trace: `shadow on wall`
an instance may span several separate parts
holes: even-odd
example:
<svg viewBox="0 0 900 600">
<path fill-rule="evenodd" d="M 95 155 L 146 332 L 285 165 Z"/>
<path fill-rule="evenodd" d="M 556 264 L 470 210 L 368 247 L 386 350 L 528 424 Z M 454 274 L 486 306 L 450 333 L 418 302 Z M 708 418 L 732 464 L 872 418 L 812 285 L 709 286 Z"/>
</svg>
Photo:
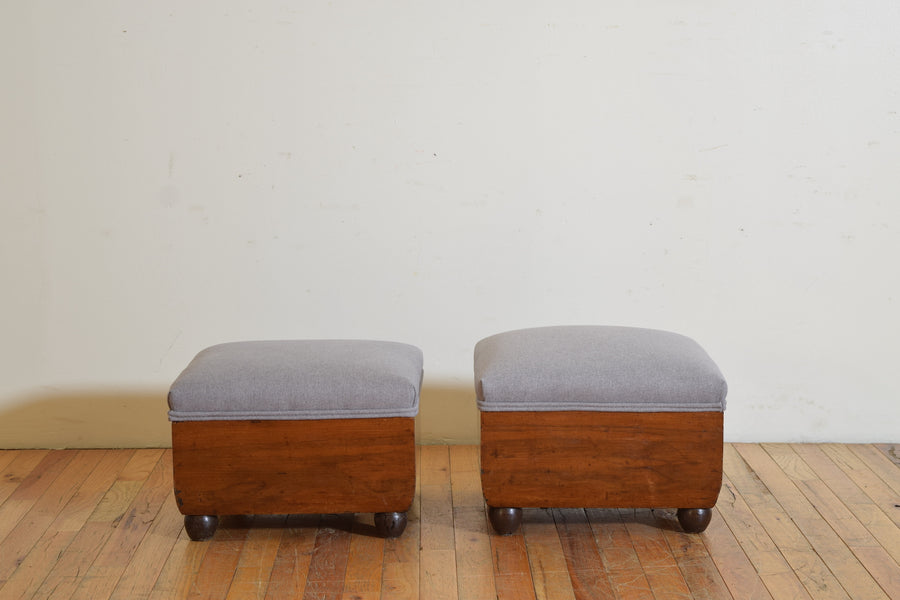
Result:
<svg viewBox="0 0 900 600">
<path fill-rule="evenodd" d="M 171 446 L 171 430 L 167 415 L 167 390 L 105 390 L 49 393 L 31 395 L 11 407 L 0 407 L 0 449 L 41 448 L 138 448 Z M 479 444 L 479 416 L 472 388 L 424 384 L 422 389 L 419 415 L 416 420 L 416 438 L 418 444 Z"/>
<path fill-rule="evenodd" d="M 416 421 L 416 435 L 417 443 L 427 445 L 436 445 L 441 444 L 454 445 L 458 444 L 475 445 L 480 444 L 480 417 L 475 398 L 475 391 L 472 386 L 434 385 L 425 382 L 421 390 L 419 415 Z"/>
<path fill-rule="evenodd" d="M 116 448 L 171 447 L 171 435 L 167 415 L 167 390 L 105 390 L 94 390 L 49 392 L 29 396 L 13 406 L 0 407 L 0 448 Z"/>
</svg>

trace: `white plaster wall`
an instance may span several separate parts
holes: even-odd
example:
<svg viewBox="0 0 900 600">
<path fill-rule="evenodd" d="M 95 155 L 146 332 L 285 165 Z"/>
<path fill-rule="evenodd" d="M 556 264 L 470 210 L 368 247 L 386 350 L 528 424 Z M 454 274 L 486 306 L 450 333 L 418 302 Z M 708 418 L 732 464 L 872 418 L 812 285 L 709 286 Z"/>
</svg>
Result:
<svg viewBox="0 0 900 600">
<path fill-rule="evenodd" d="M 896 441 L 900 432 L 898 361 L 900 278 L 894 261 L 900 252 L 900 5 L 894 1 L 550 2 L 278 1 L 138 2 L 94 1 L 0 3 L 0 250 L 0 413 L 51 398 L 86 398 L 94 392 L 160 394 L 201 347 L 234 339 L 344 337 L 385 338 L 418 344 L 426 355 L 426 385 L 465 390 L 471 386 L 471 348 L 479 338 L 505 329 L 572 322 L 668 328 L 695 337 L 717 361 L 731 384 L 725 436 L 732 441 Z"/>
</svg>

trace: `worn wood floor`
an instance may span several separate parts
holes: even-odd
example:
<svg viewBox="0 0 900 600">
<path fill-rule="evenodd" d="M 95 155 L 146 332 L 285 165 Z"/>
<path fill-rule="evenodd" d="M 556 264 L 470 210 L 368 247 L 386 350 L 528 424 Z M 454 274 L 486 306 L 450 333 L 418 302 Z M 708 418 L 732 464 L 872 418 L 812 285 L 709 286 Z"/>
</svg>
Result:
<svg viewBox="0 0 900 600">
<path fill-rule="evenodd" d="M 524 528 L 515 536 L 490 535 L 480 492 L 478 454 L 476 446 L 420 446 L 418 492 L 404 537 L 386 541 L 373 536 L 372 515 L 322 515 L 225 518 L 212 542 L 189 542 L 171 492 L 171 450 L 0 450 L 0 599 L 287 598 L 341 599 L 442 598 L 564 599 L 573 598 L 788 598 L 838 599 L 900 598 L 900 445 L 832 445 L 728 444 L 725 449 L 723 489 L 709 529 L 702 535 L 681 534 L 672 510 L 526 510 Z"/>
</svg>

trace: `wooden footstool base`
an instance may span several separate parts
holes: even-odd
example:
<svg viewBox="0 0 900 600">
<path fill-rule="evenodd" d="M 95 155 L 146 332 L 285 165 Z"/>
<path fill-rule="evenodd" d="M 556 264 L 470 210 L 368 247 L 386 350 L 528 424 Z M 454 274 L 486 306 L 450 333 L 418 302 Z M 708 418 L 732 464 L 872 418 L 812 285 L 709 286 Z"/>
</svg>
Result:
<svg viewBox="0 0 900 600">
<path fill-rule="evenodd" d="M 378 418 L 368 419 L 214 421 L 172 422 L 174 485 L 176 501 L 184 517 L 189 537 L 196 540 L 212 537 L 220 515 L 335 513 L 350 512 L 375 513 L 376 532 L 383 537 L 397 537 L 404 531 L 415 488 L 415 443 L 413 418 Z"/>
<path fill-rule="evenodd" d="M 483 492 L 493 527 L 500 534 L 512 534 L 521 523 L 523 507 L 586 508 L 651 507 L 678 507 L 678 519 L 685 532 L 701 532 L 707 527 L 722 484 L 723 416 L 726 385 L 717 367 L 693 340 L 667 332 L 632 328 L 575 326 L 539 328 L 502 333 L 480 341 L 475 350 L 475 382 L 481 416 L 481 459 Z"/>
<path fill-rule="evenodd" d="M 521 507 L 595 508 L 640 507 L 678 507 L 678 520 L 685 531 L 698 532 L 705 529 L 718 496 L 722 481 L 723 412 L 681 412 L 657 413 L 563 411 L 559 412 L 481 412 L 481 447 L 482 487 L 492 524 L 499 534 L 514 533 L 521 521 Z"/>
<path fill-rule="evenodd" d="M 394 342 L 321 340 L 313 341 L 242 342 L 214 346 L 201 352 L 172 385 L 169 396 L 173 451 L 173 477 L 176 500 L 191 540 L 212 538 L 221 515 L 331 513 L 374 513 L 375 530 L 383 537 L 396 537 L 403 533 L 416 486 L 414 417 L 417 412 L 422 374 L 422 356 L 419 348 Z"/>
</svg>

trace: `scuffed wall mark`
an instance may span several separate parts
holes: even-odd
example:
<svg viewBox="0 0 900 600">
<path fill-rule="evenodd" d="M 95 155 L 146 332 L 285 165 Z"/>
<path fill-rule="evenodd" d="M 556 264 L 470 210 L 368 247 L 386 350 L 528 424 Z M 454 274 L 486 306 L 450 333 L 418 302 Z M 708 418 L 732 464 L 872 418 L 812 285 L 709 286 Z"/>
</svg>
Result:
<svg viewBox="0 0 900 600">
<path fill-rule="evenodd" d="M 170 354 L 174 346 L 180 338 L 183 332 L 180 328 L 161 357 L 159 361 L 159 368 L 161 371 L 163 363 Z"/>
<path fill-rule="evenodd" d="M 168 208 L 172 208 L 180 203 L 180 194 L 178 188 L 172 184 L 165 184 L 159 191 L 159 201 L 161 205 Z"/>
<path fill-rule="evenodd" d="M 712 147 L 699 149 L 699 152 L 706 152 L 713 151 L 728 147 L 728 144 L 722 144 L 720 145 L 714 146 Z"/>
</svg>

